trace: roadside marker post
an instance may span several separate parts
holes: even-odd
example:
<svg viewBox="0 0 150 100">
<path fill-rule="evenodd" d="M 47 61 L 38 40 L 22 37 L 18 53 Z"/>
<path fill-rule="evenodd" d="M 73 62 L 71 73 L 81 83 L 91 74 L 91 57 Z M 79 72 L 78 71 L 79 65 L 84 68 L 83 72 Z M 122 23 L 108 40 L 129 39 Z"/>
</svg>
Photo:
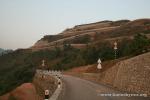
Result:
<svg viewBox="0 0 150 100">
<path fill-rule="evenodd" d="M 43 100 L 48 100 L 49 98 L 49 90 L 45 90 L 45 99 Z"/>
<path fill-rule="evenodd" d="M 61 82 L 60 78 L 58 78 L 58 88 L 60 88 Z"/>
<path fill-rule="evenodd" d="M 117 46 L 117 42 L 115 40 L 114 44 L 114 48 L 115 56 L 115 60 L 117 57 L 117 48 L 118 50 Z"/>
<path fill-rule="evenodd" d="M 45 65 L 45 60 L 42 60 L 42 67 L 46 66 Z"/>
<path fill-rule="evenodd" d="M 97 62 L 98 62 L 97 69 L 102 69 L 102 67 L 101 63 L 102 63 L 100 59 L 100 57 Z"/>
<path fill-rule="evenodd" d="M 45 67 L 45 60 L 43 58 L 42 63 L 42 67 Z M 46 78 L 44 76 L 44 71 L 42 69 L 42 78 Z"/>
</svg>

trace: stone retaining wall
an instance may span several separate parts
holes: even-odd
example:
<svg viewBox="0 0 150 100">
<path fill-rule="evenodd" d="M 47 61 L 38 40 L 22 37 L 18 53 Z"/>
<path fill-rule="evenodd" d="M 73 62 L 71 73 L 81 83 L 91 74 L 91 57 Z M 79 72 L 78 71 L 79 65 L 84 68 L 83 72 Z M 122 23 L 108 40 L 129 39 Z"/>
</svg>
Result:
<svg viewBox="0 0 150 100">
<path fill-rule="evenodd" d="M 150 53 L 147 53 L 142 55 L 123 61 L 118 63 L 114 66 L 106 71 L 100 74 L 99 79 L 100 82 L 111 85 L 112 86 L 124 91 L 127 91 L 135 93 L 145 93 L 149 95 L 150 95 Z"/>
</svg>

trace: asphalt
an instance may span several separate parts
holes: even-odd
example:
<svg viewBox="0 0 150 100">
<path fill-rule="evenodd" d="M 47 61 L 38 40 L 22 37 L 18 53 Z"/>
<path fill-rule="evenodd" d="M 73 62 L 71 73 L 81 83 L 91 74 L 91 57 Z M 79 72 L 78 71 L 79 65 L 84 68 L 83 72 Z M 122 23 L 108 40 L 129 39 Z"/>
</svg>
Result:
<svg viewBox="0 0 150 100">
<path fill-rule="evenodd" d="M 150 100 L 150 98 L 146 97 L 136 97 L 138 96 L 134 97 L 120 96 L 111 96 L 110 95 L 115 94 L 115 95 L 120 94 L 118 95 L 123 94 L 125 94 L 120 92 L 119 92 L 103 85 L 101 85 L 85 80 L 75 77 L 67 75 L 62 75 L 61 79 L 62 81 L 63 87 L 61 92 L 58 98 L 58 100 Z M 110 96 L 104 96 L 104 95 L 108 95 Z"/>
</svg>

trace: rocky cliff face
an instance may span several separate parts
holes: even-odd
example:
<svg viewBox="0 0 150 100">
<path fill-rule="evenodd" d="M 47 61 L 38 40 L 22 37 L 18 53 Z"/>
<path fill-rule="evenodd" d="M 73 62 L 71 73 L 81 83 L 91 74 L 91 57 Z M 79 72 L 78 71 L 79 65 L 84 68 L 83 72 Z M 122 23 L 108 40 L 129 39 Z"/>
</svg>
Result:
<svg viewBox="0 0 150 100">
<path fill-rule="evenodd" d="M 96 43 L 107 40 L 108 41 L 112 41 L 124 38 L 124 37 L 129 38 L 127 37 L 132 38 L 132 36 L 138 33 L 142 33 L 148 35 L 149 35 L 150 31 L 150 19 L 140 19 L 132 21 L 127 20 L 111 21 L 105 21 L 94 23 L 86 24 L 82 25 L 78 25 L 72 28 L 67 29 L 60 33 L 61 34 L 55 35 L 47 35 L 45 36 L 40 40 L 36 43 L 35 44 L 35 45 L 31 47 L 31 49 L 36 50 L 47 49 L 51 49 L 55 47 L 55 46 L 59 46 L 61 47 L 64 43 L 68 43 L 73 45 L 74 47 L 78 47 L 78 45 L 82 44 L 82 46 L 86 45 L 88 43 L 93 44 L 91 43 Z M 82 39 L 88 36 L 89 37 L 89 41 L 83 42 L 73 42 L 75 41 L 79 39 L 79 38 Z"/>
</svg>

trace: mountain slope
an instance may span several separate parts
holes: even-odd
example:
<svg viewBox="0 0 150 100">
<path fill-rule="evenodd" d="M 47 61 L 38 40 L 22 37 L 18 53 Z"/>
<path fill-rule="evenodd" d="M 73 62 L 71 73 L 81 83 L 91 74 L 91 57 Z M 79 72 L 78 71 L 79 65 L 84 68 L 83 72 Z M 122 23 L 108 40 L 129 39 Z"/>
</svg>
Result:
<svg viewBox="0 0 150 100">
<path fill-rule="evenodd" d="M 126 38 L 133 38 L 134 35 L 138 33 L 142 33 L 150 37 L 150 19 L 140 19 L 132 21 L 127 20 L 111 21 L 104 21 L 95 23 L 80 25 L 78 25 L 72 28 L 64 30 L 63 32 L 57 35 L 47 35 L 45 36 L 40 40 L 33 46 L 30 48 L 34 50 L 47 49 L 52 49 L 56 46 L 62 47 L 63 44 L 66 43 L 72 44 L 73 46 L 78 48 L 78 45 L 81 44 L 84 48 L 87 43 L 98 43 L 102 41 L 107 40 L 112 41 L 121 39 L 125 37 Z M 81 40 L 85 39 L 86 36 L 86 40 L 85 41 L 81 41 Z M 82 42 L 73 42 L 75 41 L 80 41 Z"/>
<path fill-rule="evenodd" d="M 114 48 L 114 44 L 115 40 L 118 44 L 117 54 L 117 60 L 118 58 L 127 57 L 131 57 L 150 51 L 150 19 L 139 19 L 137 20 L 131 21 L 127 20 L 113 21 L 104 21 L 95 23 L 80 25 L 78 25 L 72 28 L 68 29 L 57 35 L 46 35 L 33 46 L 30 48 L 34 53 L 35 57 L 39 57 L 38 59 L 36 58 L 34 60 L 38 62 L 44 59 L 46 60 L 47 64 L 45 68 L 50 69 L 55 69 L 62 70 L 62 69 L 66 70 L 75 67 L 90 64 L 92 64 L 96 62 L 99 57 L 102 61 L 111 60 L 115 59 Z M 37 66 L 39 66 L 39 63 L 37 63 Z"/>
</svg>

